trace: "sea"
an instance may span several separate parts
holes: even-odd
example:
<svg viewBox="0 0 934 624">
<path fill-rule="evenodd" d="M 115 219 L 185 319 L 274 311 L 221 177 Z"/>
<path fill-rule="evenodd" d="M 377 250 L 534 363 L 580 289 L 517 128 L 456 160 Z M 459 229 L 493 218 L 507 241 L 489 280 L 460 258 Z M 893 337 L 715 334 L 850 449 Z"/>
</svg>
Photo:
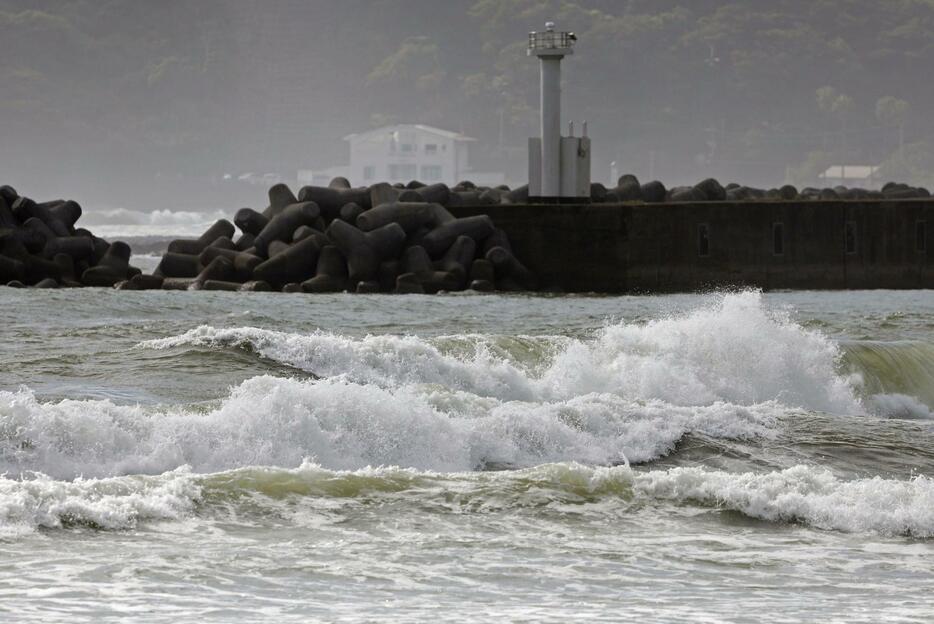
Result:
<svg viewBox="0 0 934 624">
<path fill-rule="evenodd" d="M 669 296 L 449 295 L 419 296 L 76 290 L 0 290 L 0 622 L 932 622 L 934 610 L 934 291 L 800 292 L 723 291 Z"/>
</svg>

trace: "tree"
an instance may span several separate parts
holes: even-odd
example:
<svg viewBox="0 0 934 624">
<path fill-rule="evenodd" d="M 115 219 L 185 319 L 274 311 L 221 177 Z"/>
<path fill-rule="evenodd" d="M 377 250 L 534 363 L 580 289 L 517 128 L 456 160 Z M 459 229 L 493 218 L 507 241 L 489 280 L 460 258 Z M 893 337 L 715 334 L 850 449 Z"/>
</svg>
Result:
<svg viewBox="0 0 934 624">
<path fill-rule="evenodd" d="M 904 153 L 905 149 L 904 130 L 910 111 L 910 105 L 907 101 L 896 98 L 892 96 L 886 96 L 879 99 L 876 104 L 875 111 L 876 117 L 882 124 L 893 126 L 897 128 L 898 136 L 898 150 L 899 160 L 904 162 Z"/>
<path fill-rule="evenodd" d="M 831 86 L 825 86 L 817 89 L 817 102 L 820 109 L 831 116 L 839 118 L 841 125 L 841 139 L 840 156 L 842 169 L 841 174 L 845 179 L 848 155 L 847 140 L 847 122 L 848 114 L 854 105 L 854 100 L 849 96 L 839 92 Z"/>
</svg>

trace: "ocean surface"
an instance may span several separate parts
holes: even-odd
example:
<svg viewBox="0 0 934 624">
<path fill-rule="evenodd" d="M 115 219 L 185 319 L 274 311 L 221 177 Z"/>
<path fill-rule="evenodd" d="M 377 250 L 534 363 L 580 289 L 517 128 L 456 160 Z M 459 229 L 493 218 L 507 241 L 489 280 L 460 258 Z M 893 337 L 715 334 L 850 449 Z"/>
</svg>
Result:
<svg viewBox="0 0 934 624">
<path fill-rule="evenodd" d="M 934 611 L 934 292 L 725 292 L 700 295 L 625 297 L 287 295 L 259 293 L 118 292 L 106 290 L 26 291 L 0 289 L 0 622 L 615 621 L 674 622 L 932 622 Z"/>
</svg>

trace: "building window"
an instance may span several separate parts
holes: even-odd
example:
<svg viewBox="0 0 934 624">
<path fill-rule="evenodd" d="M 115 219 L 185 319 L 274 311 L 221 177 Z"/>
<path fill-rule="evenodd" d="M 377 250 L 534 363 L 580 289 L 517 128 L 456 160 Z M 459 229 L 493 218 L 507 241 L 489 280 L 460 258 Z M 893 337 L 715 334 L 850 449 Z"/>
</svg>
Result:
<svg viewBox="0 0 934 624">
<path fill-rule="evenodd" d="M 442 166 L 438 165 L 423 165 L 421 168 L 421 178 L 425 181 L 440 181 L 442 178 Z"/>
<path fill-rule="evenodd" d="M 784 253 L 784 228 L 783 223 L 773 223 L 773 255 L 778 256 L 782 256 Z"/>
<path fill-rule="evenodd" d="M 926 221 L 916 221 L 916 250 L 919 252 L 926 252 Z"/>
<path fill-rule="evenodd" d="M 363 168 L 363 176 L 364 180 L 371 180 L 375 179 L 375 166 L 368 165 Z"/>
<path fill-rule="evenodd" d="M 403 143 L 400 148 L 402 153 L 410 154 L 416 152 L 416 146 L 411 143 Z"/>
<path fill-rule="evenodd" d="M 856 223 L 852 221 L 847 221 L 845 224 L 845 250 L 846 254 L 857 254 L 857 232 Z"/>
<path fill-rule="evenodd" d="M 390 164 L 388 168 L 390 180 L 397 181 L 409 181 L 414 179 L 417 174 L 417 168 L 415 164 Z"/>
<path fill-rule="evenodd" d="M 698 224 L 698 255 L 701 257 L 709 257 L 710 253 L 709 228 L 708 224 Z"/>
<path fill-rule="evenodd" d="M 424 153 L 427 155 L 433 155 L 437 153 L 437 144 L 425 144 L 424 149 Z"/>
</svg>

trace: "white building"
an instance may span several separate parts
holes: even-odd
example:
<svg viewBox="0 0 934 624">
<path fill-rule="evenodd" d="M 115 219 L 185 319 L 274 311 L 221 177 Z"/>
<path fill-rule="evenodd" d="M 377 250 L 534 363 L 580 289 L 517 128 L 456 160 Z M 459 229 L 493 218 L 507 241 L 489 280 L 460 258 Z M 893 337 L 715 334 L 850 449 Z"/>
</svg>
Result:
<svg viewBox="0 0 934 624">
<path fill-rule="evenodd" d="M 364 186 L 378 182 L 401 183 L 417 180 L 427 184 L 442 182 L 449 185 L 468 179 L 479 185 L 497 185 L 503 183 L 504 174 L 475 172 L 470 169 L 468 163 L 468 145 L 476 140 L 461 134 L 421 124 L 398 124 L 349 135 L 343 138 L 349 143 L 350 150 L 349 165 L 345 167 L 333 167 L 318 171 L 303 170 L 299 172 L 299 182 L 313 184 L 326 184 L 329 179 L 339 175 L 347 177 L 353 185 Z"/>
<path fill-rule="evenodd" d="M 819 185 L 831 187 L 840 185 L 849 187 L 858 186 L 869 189 L 877 189 L 881 187 L 881 181 L 879 173 L 881 167 L 865 165 L 834 165 L 818 176 Z"/>
</svg>

